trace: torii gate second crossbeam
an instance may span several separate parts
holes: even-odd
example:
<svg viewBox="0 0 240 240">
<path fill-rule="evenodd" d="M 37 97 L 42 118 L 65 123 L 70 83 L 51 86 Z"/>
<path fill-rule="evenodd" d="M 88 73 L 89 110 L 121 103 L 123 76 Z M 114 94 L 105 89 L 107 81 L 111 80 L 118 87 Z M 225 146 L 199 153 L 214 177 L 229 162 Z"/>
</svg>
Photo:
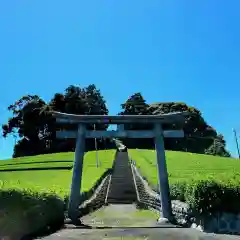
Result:
<svg viewBox="0 0 240 240">
<path fill-rule="evenodd" d="M 172 214 L 169 190 L 168 173 L 166 164 L 164 144 L 164 138 L 181 138 L 185 136 L 183 130 L 162 130 L 162 124 L 176 124 L 181 126 L 185 120 L 184 113 L 175 113 L 160 115 L 122 115 L 118 116 L 96 115 L 78 115 L 53 112 L 53 115 L 58 123 L 74 124 L 79 126 L 77 131 L 59 131 L 55 134 L 57 138 L 76 138 L 75 160 L 74 162 L 70 198 L 68 208 L 68 214 L 72 221 L 77 221 L 79 214 L 80 191 L 82 178 L 83 162 L 85 146 L 85 138 L 154 138 L 157 156 L 157 164 L 159 189 L 161 200 L 161 209 L 160 218 L 171 220 Z M 118 124 L 118 127 L 116 131 L 90 131 L 86 129 L 86 124 L 98 124 L 96 123 L 113 124 Z M 154 124 L 154 130 L 124 130 L 124 123 L 139 123 Z"/>
</svg>

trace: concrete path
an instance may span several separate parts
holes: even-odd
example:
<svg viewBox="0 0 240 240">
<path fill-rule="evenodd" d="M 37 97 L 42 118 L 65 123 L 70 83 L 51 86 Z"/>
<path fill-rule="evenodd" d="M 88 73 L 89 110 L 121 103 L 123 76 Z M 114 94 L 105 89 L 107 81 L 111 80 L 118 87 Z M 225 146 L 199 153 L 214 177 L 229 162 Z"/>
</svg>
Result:
<svg viewBox="0 0 240 240">
<path fill-rule="evenodd" d="M 82 220 L 85 225 L 89 225 L 95 227 L 151 227 L 156 227 L 156 221 L 158 218 L 159 214 L 155 212 L 148 210 L 137 210 L 134 204 L 113 204 L 115 205 L 110 205 L 102 208 L 97 211 L 96 211 L 89 215 L 83 217 Z"/>
<path fill-rule="evenodd" d="M 180 228 L 170 224 L 166 225 L 157 224 L 158 213 L 153 212 L 149 210 L 137 210 L 134 205 L 122 204 L 124 205 L 111 205 L 104 207 L 93 213 L 82 218 L 83 223 L 93 228 L 94 229 L 78 228 L 72 225 L 66 225 L 66 228 L 46 237 L 40 239 L 49 240 L 59 240 L 64 239 L 68 240 L 83 239 L 95 240 L 96 239 L 110 239 L 115 240 L 119 239 L 134 240 L 143 239 L 147 240 L 170 239 L 183 239 L 185 240 L 204 239 L 208 240 L 213 239 L 223 239 L 227 240 L 234 239 L 240 239 L 240 236 L 222 235 L 204 233 L 194 229 L 184 228 Z"/>
<path fill-rule="evenodd" d="M 102 240 L 100 239 L 109 240 L 153 240 L 160 240 L 158 239 L 171 240 L 175 239 L 178 240 L 224 240 L 239 239 L 239 237 L 234 236 L 210 234 L 202 233 L 196 230 L 190 229 L 165 228 L 164 228 L 155 228 L 151 229 L 147 228 L 141 228 L 119 229 L 66 229 L 52 235 L 44 238 L 46 240 L 82 240 L 80 239 L 87 240 Z"/>
</svg>

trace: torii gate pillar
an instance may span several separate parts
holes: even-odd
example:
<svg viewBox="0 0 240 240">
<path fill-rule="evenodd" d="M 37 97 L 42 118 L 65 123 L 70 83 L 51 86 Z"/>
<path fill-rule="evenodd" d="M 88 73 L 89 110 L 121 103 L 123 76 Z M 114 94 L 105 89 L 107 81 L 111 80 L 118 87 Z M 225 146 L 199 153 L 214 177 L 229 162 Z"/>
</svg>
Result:
<svg viewBox="0 0 240 240">
<path fill-rule="evenodd" d="M 171 220 L 172 216 L 172 211 L 170 198 L 169 189 L 169 185 L 167 168 L 165 154 L 164 141 L 163 132 L 161 124 L 155 124 L 155 135 L 156 133 L 155 140 L 155 145 L 157 157 L 157 161 L 158 181 L 159 190 L 161 201 L 161 211 L 159 221 L 166 221 Z"/>
<path fill-rule="evenodd" d="M 78 125 L 78 130 L 76 140 L 75 158 L 74 160 L 73 171 L 71 189 L 69 200 L 68 211 L 68 215 L 71 220 L 75 222 L 79 222 L 79 210 L 80 196 L 81 192 L 80 192 L 82 180 L 83 167 L 83 163 L 85 148 L 85 135 L 86 129 L 85 124 L 82 123 Z"/>
</svg>

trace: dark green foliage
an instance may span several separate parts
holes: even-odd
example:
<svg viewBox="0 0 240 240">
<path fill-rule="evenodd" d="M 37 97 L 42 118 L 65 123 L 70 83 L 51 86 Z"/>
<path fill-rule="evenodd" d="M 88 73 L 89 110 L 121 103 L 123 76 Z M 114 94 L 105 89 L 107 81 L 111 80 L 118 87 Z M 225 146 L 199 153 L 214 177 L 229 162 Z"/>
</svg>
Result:
<svg viewBox="0 0 240 240">
<path fill-rule="evenodd" d="M 45 144 L 43 140 L 38 139 L 32 140 L 33 139 L 22 138 L 22 139 L 18 141 L 14 147 L 13 158 L 15 158 L 21 156 L 29 156 L 43 153 L 45 148 Z"/>
<path fill-rule="evenodd" d="M 153 113 L 149 110 L 149 106 L 150 105 L 146 104 L 146 101 L 141 94 L 142 93 L 136 93 L 129 97 L 125 103 L 121 105 L 121 107 L 123 111 L 118 114 L 121 115 L 149 115 Z M 125 124 L 125 129 L 130 130 L 152 129 L 152 125 L 146 124 L 138 124 L 135 123 L 131 124 Z"/>
<path fill-rule="evenodd" d="M 185 195 L 186 187 L 186 183 L 181 183 L 183 182 L 179 183 L 178 183 L 170 185 L 170 194 L 172 199 L 176 199 L 181 201 L 185 201 Z M 157 189 L 156 189 L 157 191 L 159 190 Z"/>
<path fill-rule="evenodd" d="M 196 211 L 201 214 L 212 214 L 218 212 L 227 212 L 238 213 L 240 212 L 240 208 L 239 204 L 240 200 L 240 189 L 236 186 L 230 186 L 218 183 L 211 180 L 203 180 L 187 185 L 184 195 L 186 202 Z"/>
<path fill-rule="evenodd" d="M 0 233 L 0 237 L 8 236 L 11 239 L 21 239 L 22 237 L 26 237 L 26 235 L 31 235 L 38 232 L 43 232 L 53 227 L 55 228 L 59 228 L 63 225 L 64 221 L 64 201 L 60 199 L 56 196 L 52 194 L 32 192 L 28 191 L 13 190 L 9 189 L 10 190 L 0 190 L 0 208 L 1 214 Z"/>
<path fill-rule="evenodd" d="M 230 154 L 227 150 L 226 152 L 225 146 L 226 148 L 226 143 L 222 135 L 218 135 L 214 140 L 211 146 L 207 149 L 206 149 L 205 153 L 211 155 L 215 155 L 225 157 L 230 157 Z"/>
<path fill-rule="evenodd" d="M 225 143 L 222 136 L 220 140 L 215 129 L 207 124 L 203 118 L 200 111 L 198 109 L 189 106 L 184 103 L 178 102 L 165 102 L 161 103 L 147 104 L 141 93 L 135 93 L 127 99 L 125 103 L 121 105 L 122 111 L 118 114 L 125 115 L 151 115 L 166 114 L 176 112 L 183 112 L 188 113 L 185 118 L 185 122 L 183 126 L 177 126 L 176 124 L 172 124 L 167 126 L 163 126 L 163 129 L 175 129 L 182 128 L 185 133 L 185 138 L 181 139 L 165 139 L 165 147 L 167 150 L 184 151 L 198 153 L 204 153 L 207 151 L 208 154 L 224 156 L 231 156 L 225 149 Z M 151 149 L 155 148 L 153 139 L 127 139 L 123 141 L 128 148 L 134 148 Z M 143 129 L 145 130 L 152 129 L 153 126 L 146 124 L 126 124 L 125 127 L 126 129 L 137 130 Z"/>
<path fill-rule="evenodd" d="M 13 157 L 41 154 L 46 153 L 74 151 L 75 147 L 75 140 L 62 140 L 56 139 L 56 130 L 60 129 L 71 130 L 75 130 L 77 126 L 71 125 L 60 125 L 56 126 L 55 119 L 51 118 L 50 111 L 56 111 L 75 114 L 100 115 L 108 115 L 108 110 L 105 101 L 99 89 L 93 84 L 83 88 L 71 85 L 65 89 L 64 93 L 55 93 L 49 103 L 44 102 L 39 96 L 33 95 L 28 95 L 24 96 L 7 108 L 12 112 L 12 116 L 5 125 L 2 126 L 3 136 L 6 137 L 11 133 L 18 137 L 18 141 L 14 148 Z M 225 142 L 223 138 L 218 136 L 216 130 L 207 124 L 203 118 L 199 110 L 180 102 L 174 102 L 147 104 L 143 96 L 138 92 L 129 97 L 126 102 L 121 105 L 122 111 L 118 114 L 123 115 L 147 115 L 164 114 L 174 112 L 188 112 L 185 123 L 182 127 L 185 133 L 185 139 L 165 139 L 165 149 L 170 150 L 185 151 L 197 153 L 204 153 L 223 156 L 231 156 L 225 149 Z M 128 148 L 153 149 L 155 146 L 153 139 L 124 139 L 123 142 Z M 148 130 L 154 127 L 149 124 L 126 124 L 125 128 L 129 130 Z M 114 148 L 114 143 L 107 138 L 98 140 L 98 149 L 104 149 Z M 86 139 L 86 151 L 95 149 L 94 139 Z M 104 124 L 96 124 L 96 130 L 102 130 L 107 129 L 108 125 Z M 175 123 L 168 126 L 163 126 L 163 128 L 174 129 L 179 128 Z M 87 129 L 94 129 L 94 125 L 88 125 Z"/>
<path fill-rule="evenodd" d="M 41 110 L 46 104 L 39 96 L 33 95 L 26 95 L 21 98 L 13 104 L 8 107 L 8 110 L 12 112 L 13 116 L 13 117 L 9 119 L 7 124 L 3 125 L 2 130 L 3 128 L 3 135 L 5 138 L 8 134 L 16 132 L 19 136 L 20 137 L 25 137 L 30 140 L 31 139 L 32 140 L 39 139 L 38 135 L 40 135 L 44 134 L 45 128 L 43 121 L 43 116 L 40 114 Z"/>
<path fill-rule="evenodd" d="M 151 112 L 150 107 L 146 102 L 146 101 L 141 94 L 142 93 L 135 93 L 127 99 L 127 101 L 123 104 L 121 104 L 122 111 L 118 114 L 121 115 L 152 115 L 152 110 Z M 142 148 L 149 149 L 154 148 L 154 143 L 153 139 L 123 139 L 123 143 L 129 148 L 137 148 L 141 149 Z M 153 128 L 154 127 L 150 124 L 145 124 L 134 123 L 130 124 L 125 124 L 124 128 L 127 130 L 149 130 Z"/>
<path fill-rule="evenodd" d="M 170 194 L 172 199 L 183 201 L 188 203 L 191 209 L 192 209 L 198 214 L 206 215 L 213 214 L 218 212 L 222 212 L 239 213 L 240 211 L 240 204 L 239 206 L 240 198 L 240 190 L 239 186 L 233 185 L 229 185 L 213 181 L 214 180 L 200 180 L 193 182 L 181 182 L 174 184 L 170 184 Z"/>
<path fill-rule="evenodd" d="M 146 104 L 146 101 L 141 94 L 141 93 L 138 92 L 129 97 L 125 103 L 121 104 L 121 108 L 124 110 L 119 114 L 122 115 L 148 115 L 149 113 L 149 106 L 150 105 Z"/>
<path fill-rule="evenodd" d="M 20 139 L 16 145 L 14 149 L 14 157 L 18 156 L 22 156 L 36 154 L 41 153 L 45 147 L 45 143 L 43 142 L 42 138 L 48 131 L 48 127 L 46 124 L 45 117 L 42 113 L 42 108 L 46 107 L 46 103 L 38 96 L 34 95 L 26 95 L 21 98 L 13 104 L 8 107 L 8 110 L 12 112 L 13 117 L 8 120 L 7 124 L 2 126 L 3 131 L 3 135 L 5 138 L 9 134 L 13 134 L 17 135 Z"/>
<path fill-rule="evenodd" d="M 53 110 L 67 113 L 78 114 L 108 115 L 108 110 L 106 106 L 104 98 L 94 84 L 92 84 L 85 88 L 79 88 L 81 87 L 71 85 L 67 88 L 66 88 L 64 93 L 56 93 L 49 103 L 45 103 L 39 96 L 31 95 L 24 96 L 8 107 L 8 110 L 12 112 L 13 116 L 8 121 L 8 123 L 2 126 L 3 136 L 6 137 L 10 134 L 15 134 L 19 139 L 14 148 L 13 158 L 14 157 L 33 155 L 47 153 L 67 151 L 73 151 L 75 148 L 75 140 L 60 140 L 56 139 L 56 128 L 55 119 L 51 118 L 49 112 Z M 98 149 L 105 148 L 114 147 L 114 143 L 112 143 L 108 140 L 98 141 Z M 86 139 L 86 151 L 94 149 L 94 139 Z M 102 130 L 107 128 L 108 126 L 104 124 L 96 124 L 96 130 Z M 65 129 L 75 129 L 77 126 L 64 126 Z M 94 125 L 88 125 L 87 129 L 93 129 Z M 59 126 L 62 130 L 63 127 Z"/>
<path fill-rule="evenodd" d="M 216 130 L 207 124 L 203 118 L 200 111 L 197 109 L 180 102 L 170 102 L 168 103 L 157 103 L 150 106 L 151 111 L 153 111 L 153 114 L 164 114 L 174 112 L 186 112 L 190 114 L 185 117 L 185 124 L 181 127 L 184 131 L 185 135 L 185 139 L 166 139 L 165 142 L 166 148 L 170 150 L 185 151 L 197 153 L 204 153 L 207 148 L 213 143 L 213 139 L 217 136 Z M 171 126 L 167 126 L 173 129 L 179 127 L 173 125 Z"/>
</svg>

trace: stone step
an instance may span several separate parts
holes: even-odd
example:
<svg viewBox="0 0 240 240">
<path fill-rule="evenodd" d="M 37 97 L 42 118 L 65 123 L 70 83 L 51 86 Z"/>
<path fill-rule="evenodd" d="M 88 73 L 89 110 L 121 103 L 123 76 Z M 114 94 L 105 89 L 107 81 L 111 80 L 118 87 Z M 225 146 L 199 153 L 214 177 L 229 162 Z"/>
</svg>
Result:
<svg viewBox="0 0 240 240">
<path fill-rule="evenodd" d="M 129 177 L 125 176 L 127 177 L 115 177 L 113 175 L 111 181 L 113 182 L 114 179 L 117 183 L 117 181 L 122 181 L 129 182 L 133 181 L 133 179 Z"/>
<path fill-rule="evenodd" d="M 121 176 L 125 178 L 126 177 L 130 177 L 132 173 L 130 171 L 124 170 L 123 171 L 113 172 L 113 175 L 117 177 L 120 177 Z"/>
<path fill-rule="evenodd" d="M 111 179 L 112 186 L 115 185 L 129 185 L 131 187 L 134 185 L 131 181 L 131 179 L 129 180 L 113 179 Z"/>
<path fill-rule="evenodd" d="M 132 194 L 136 192 L 131 188 L 116 188 L 112 187 L 114 188 L 110 189 L 111 193 L 114 194 L 125 194 L 132 193 Z"/>
<path fill-rule="evenodd" d="M 114 193 L 114 190 L 112 196 L 114 197 L 119 196 L 123 196 L 124 194 L 124 198 L 126 195 L 126 197 L 129 196 L 133 196 L 136 194 L 133 192 L 127 192 L 129 193 L 123 192 L 125 191 L 119 192 L 115 191 Z"/>
<path fill-rule="evenodd" d="M 111 189 L 109 190 L 114 194 L 122 194 L 135 193 L 135 191 L 131 188 L 114 188 L 114 187 Z"/>
<path fill-rule="evenodd" d="M 111 204 L 133 204 L 131 203 L 136 202 L 135 198 L 133 199 L 120 199 L 122 200 L 116 199 L 108 199 L 108 203 Z"/>
<path fill-rule="evenodd" d="M 116 196 L 117 197 L 108 198 L 108 200 L 112 200 L 117 201 L 118 199 L 119 202 L 123 200 L 125 201 L 129 200 L 130 201 L 135 201 L 136 200 L 134 196 L 122 197 L 124 196 L 120 197 Z"/>
<path fill-rule="evenodd" d="M 135 194 L 133 193 L 129 194 L 131 193 L 123 194 L 118 193 L 114 194 L 112 197 L 110 196 L 109 195 L 109 199 L 110 197 L 113 198 L 126 198 L 131 197 L 129 198 L 135 197 Z"/>
<path fill-rule="evenodd" d="M 112 175 L 112 179 L 111 180 L 115 179 L 113 180 L 117 179 L 115 180 L 125 180 L 128 181 L 133 179 L 126 175 L 125 176 L 119 175 Z"/>
<path fill-rule="evenodd" d="M 127 202 L 131 203 L 137 199 L 136 190 L 134 184 L 131 166 L 130 166 L 127 152 L 120 152 L 116 154 L 116 158 L 113 167 L 113 172 L 111 177 L 111 181 L 108 195 L 107 202 L 112 203 L 112 202 L 116 203 Z"/>
</svg>

